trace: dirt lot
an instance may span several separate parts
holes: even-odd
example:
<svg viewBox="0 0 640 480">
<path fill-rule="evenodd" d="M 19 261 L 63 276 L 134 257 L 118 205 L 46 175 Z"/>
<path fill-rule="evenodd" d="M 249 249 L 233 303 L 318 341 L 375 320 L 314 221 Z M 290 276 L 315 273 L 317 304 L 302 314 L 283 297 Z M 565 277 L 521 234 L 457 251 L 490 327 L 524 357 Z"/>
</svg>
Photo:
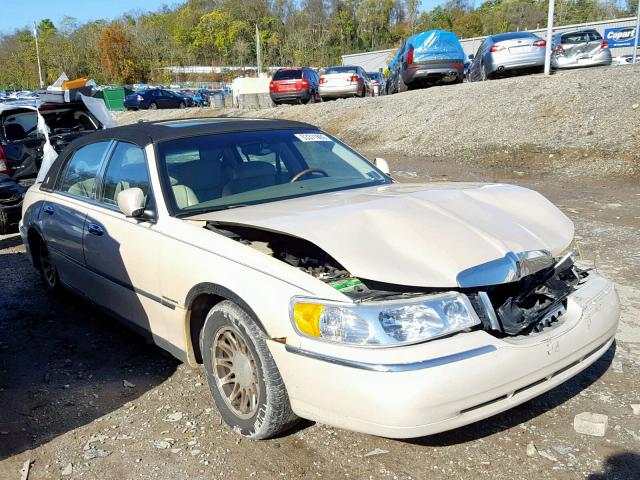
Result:
<svg viewBox="0 0 640 480">
<path fill-rule="evenodd" d="M 601 162 L 614 163 L 617 155 L 637 163 L 627 143 L 621 151 L 608 143 L 606 157 L 585 156 L 580 169 L 574 169 L 578 161 L 562 161 L 574 171 L 554 166 L 561 152 L 536 144 L 536 153 L 516 153 L 508 142 L 500 147 L 478 148 L 472 160 L 439 154 L 436 147 L 420 156 L 406 156 L 391 148 L 368 149 L 370 158 L 385 152 L 398 181 L 484 180 L 515 183 L 540 190 L 573 218 L 586 263 L 615 281 L 622 303 L 622 317 L 616 343 L 601 360 L 571 381 L 521 406 L 487 420 L 443 434 L 406 441 L 384 439 L 307 422 L 283 437 L 257 443 L 241 438 L 223 426 L 209 396 L 202 371 L 189 368 L 73 297 L 55 301 L 46 297 L 17 234 L 0 237 L 0 479 L 17 479 L 25 461 L 32 461 L 29 479 L 58 478 L 119 479 L 291 478 L 424 479 L 428 478 L 555 479 L 640 479 L 640 415 L 634 415 L 631 405 L 640 403 L 640 187 L 636 177 L 597 171 Z M 608 415 L 609 425 L 605 437 L 592 437 L 574 432 L 573 416 L 585 411 Z M 328 107 L 324 104 L 307 107 L 289 107 L 290 111 Z"/>
</svg>

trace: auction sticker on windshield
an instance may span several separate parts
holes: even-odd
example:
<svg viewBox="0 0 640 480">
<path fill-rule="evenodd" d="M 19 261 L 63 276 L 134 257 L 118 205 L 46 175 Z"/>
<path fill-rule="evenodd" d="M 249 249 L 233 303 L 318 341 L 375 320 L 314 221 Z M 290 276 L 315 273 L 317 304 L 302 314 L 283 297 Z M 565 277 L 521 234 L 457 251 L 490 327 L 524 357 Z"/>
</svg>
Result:
<svg viewBox="0 0 640 480">
<path fill-rule="evenodd" d="M 331 142 L 332 140 L 327 136 L 323 134 L 294 134 L 295 138 L 296 137 L 303 142 Z"/>
</svg>

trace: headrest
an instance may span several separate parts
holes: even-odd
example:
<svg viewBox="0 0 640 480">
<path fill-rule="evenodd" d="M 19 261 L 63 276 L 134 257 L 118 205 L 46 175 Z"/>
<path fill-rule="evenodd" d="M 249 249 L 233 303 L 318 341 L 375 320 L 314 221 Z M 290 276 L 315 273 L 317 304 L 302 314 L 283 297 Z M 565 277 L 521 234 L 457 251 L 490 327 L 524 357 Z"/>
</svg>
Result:
<svg viewBox="0 0 640 480">
<path fill-rule="evenodd" d="M 257 161 L 251 161 L 239 164 L 235 168 L 233 174 L 233 179 L 243 179 L 256 177 L 275 176 L 275 167 L 271 164 L 267 162 Z"/>
</svg>

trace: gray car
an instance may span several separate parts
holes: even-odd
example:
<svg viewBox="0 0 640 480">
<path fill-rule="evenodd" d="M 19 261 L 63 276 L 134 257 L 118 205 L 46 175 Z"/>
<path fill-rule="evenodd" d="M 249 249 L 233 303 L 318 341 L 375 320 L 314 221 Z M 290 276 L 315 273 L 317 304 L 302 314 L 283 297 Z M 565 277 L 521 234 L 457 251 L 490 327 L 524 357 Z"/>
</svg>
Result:
<svg viewBox="0 0 640 480">
<path fill-rule="evenodd" d="M 546 41 L 533 33 L 525 32 L 512 32 L 487 37 L 480 46 L 471 64 L 468 75 L 469 81 L 479 81 L 493 78 L 504 73 L 519 71 L 540 71 L 544 68 Z"/>
<path fill-rule="evenodd" d="M 571 32 L 554 34 L 552 42 L 551 66 L 556 69 L 604 65 L 609 65 L 613 62 L 611 52 L 608 47 L 608 42 L 602 38 L 599 32 L 593 29 L 589 29 Z"/>
</svg>

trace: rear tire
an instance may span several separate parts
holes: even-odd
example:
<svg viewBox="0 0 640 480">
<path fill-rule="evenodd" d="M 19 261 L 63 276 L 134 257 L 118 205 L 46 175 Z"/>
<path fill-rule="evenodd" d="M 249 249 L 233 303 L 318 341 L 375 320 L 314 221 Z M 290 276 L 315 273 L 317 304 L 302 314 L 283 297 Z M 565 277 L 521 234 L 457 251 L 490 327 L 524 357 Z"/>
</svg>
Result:
<svg viewBox="0 0 640 480">
<path fill-rule="evenodd" d="M 60 295 L 63 290 L 57 269 L 51 258 L 49 251 L 44 240 L 40 239 L 37 243 L 37 251 L 32 253 L 36 259 L 37 257 L 36 265 L 39 270 L 46 292 L 55 297 Z"/>
<path fill-rule="evenodd" d="M 226 300 L 214 306 L 209 312 L 200 335 L 200 347 L 209 388 L 222 418 L 235 432 L 252 439 L 264 439 L 272 437 L 290 428 L 297 422 L 298 418 L 292 411 L 285 385 L 266 344 L 266 335 L 256 324 L 247 312 L 231 301 Z"/>
<path fill-rule="evenodd" d="M 488 78 L 490 78 L 485 69 L 484 65 L 481 65 L 480 69 L 480 73 L 481 81 L 485 81 L 490 79 Z"/>
<path fill-rule="evenodd" d="M 397 91 L 400 93 L 401 92 L 405 92 L 409 90 L 409 86 L 405 83 L 402 77 L 401 73 L 399 73 L 398 78 L 398 87 Z"/>
</svg>

